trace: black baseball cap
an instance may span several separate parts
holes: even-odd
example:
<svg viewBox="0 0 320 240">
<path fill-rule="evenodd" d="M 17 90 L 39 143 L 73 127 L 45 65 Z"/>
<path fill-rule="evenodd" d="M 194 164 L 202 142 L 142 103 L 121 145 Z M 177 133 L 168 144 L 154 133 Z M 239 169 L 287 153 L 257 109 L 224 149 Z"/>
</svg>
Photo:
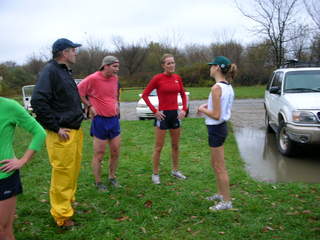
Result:
<svg viewBox="0 0 320 240">
<path fill-rule="evenodd" d="M 71 41 L 65 38 L 61 38 L 57 40 L 53 43 L 52 48 L 52 53 L 56 53 L 60 51 L 62 51 L 67 48 L 76 48 L 82 46 L 82 45 L 78 43 L 74 43 Z"/>
</svg>

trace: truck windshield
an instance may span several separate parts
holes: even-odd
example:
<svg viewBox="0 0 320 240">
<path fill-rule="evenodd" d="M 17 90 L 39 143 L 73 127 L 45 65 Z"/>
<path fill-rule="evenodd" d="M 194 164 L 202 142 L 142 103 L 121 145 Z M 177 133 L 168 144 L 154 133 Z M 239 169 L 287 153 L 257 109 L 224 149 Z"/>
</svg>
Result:
<svg viewBox="0 0 320 240">
<path fill-rule="evenodd" d="M 22 88 L 23 94 L 25 97 L 30 97 L 32 94 L 34 87 L 34 85 L 27 85 L 29 86 L 25 86 Z"/>
<path fill-rule="evenodd" d="M 285 77 L 284 88 L 284 92 L 288 93 L 309 92 L 320 92 L 320 70 L 311 70 L 307 71 L 298 71 L 288 72 Z"/>
</svg>

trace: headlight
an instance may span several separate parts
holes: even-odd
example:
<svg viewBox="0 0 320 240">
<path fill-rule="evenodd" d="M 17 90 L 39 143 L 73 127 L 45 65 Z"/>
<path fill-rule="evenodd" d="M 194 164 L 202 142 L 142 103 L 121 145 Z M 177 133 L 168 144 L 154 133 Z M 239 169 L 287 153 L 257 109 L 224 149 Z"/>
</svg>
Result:
<svg viewBox="0 0 320 240">
<path fill-rule="evenodd" d="M 316 117 L 312 112 L 302 111 L 294 111 L 293 110 L 292 115 L 293 122 L 298 123 L 317 123 L 317 121 Z"/>
</svg>

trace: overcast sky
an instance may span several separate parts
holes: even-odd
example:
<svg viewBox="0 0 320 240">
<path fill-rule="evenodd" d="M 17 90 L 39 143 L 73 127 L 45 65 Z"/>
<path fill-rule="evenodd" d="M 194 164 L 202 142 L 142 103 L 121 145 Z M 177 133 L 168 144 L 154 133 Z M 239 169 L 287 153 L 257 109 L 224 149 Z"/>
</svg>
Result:
<svg viewBox="0 0 320 240">
<path fill-rule="evenodd" d="M 182 45 L 190 43 L 203 44 L 208 44 L 212 42 L 234 39 L 242 43 L 247 43 L 253 41 L 253 36 L 246 30 L 253 24 L 240 14 L 234 4 L 233 0 L 112 0 L 18 0 L 0 0 L 0 63 L 6 61 L 14 61 L 22 65 L 31 55 L 49 54 L 51 45 L 56 39 L 64 37 L 76 42 L 82 43 L 85 48 L 88 39 L 96 40 L 104 43 L 104 48 L 113 50 L 112 37 L 121 36 L 125 42 L 136 42 L 142 39 L 150 41 L 161 41 L 168 39 L 172 42 Z"/>
</svg>

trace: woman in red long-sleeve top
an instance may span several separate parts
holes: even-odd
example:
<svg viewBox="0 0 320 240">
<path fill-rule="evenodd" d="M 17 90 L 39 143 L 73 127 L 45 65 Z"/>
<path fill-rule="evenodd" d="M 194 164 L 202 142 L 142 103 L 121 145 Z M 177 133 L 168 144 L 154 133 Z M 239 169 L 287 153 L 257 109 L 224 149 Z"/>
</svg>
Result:
<svg viewBox="0 0 320 240">
<path fill-rule="evenodd" d="M 175 63 L 173 55 L 169 54 L 165 54 L 161 59 L 161 65 L 164 70 L 164 72 L 154 76 L 149 83 L 143 93 L 142 97 L 146 103 L 153 112 L 156 118 L 154 123 L 156 140 L 153 155 L 153 169 L 152 180 L 154 184 L 160 184 L 159 170 L 160 154 L 165 142 L 165 138 L 166 130 L 169 130 L 172 144 L 172 155 L 173 165 L 171 175 L 180 179 L 187 179 L 179 170 L 179 151 L 180 129 L 180 121 L 185 117 L 187 109 L 187 98 L 183 86 L 182 80 L 180 76 L 174 73 L 175 71 Z M 158 110 L 153 106 L 148 98 L 150 93 L 156 88 L 159 101 L 159 105 Z M 178 112 L 178 94 L 180 94 L 183 102 L 183 109 Z"/>
</svg>

